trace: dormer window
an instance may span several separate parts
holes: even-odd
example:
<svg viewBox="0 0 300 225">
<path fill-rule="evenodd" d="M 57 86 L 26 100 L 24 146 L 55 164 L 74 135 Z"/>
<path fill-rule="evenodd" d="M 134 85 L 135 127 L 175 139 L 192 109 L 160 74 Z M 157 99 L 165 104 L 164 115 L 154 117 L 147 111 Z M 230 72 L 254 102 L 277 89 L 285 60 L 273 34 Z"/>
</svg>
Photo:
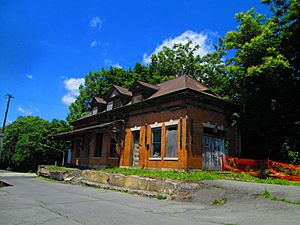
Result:
<svg viewBox="0 0 300 225">
<path fill-rule="evenodd" d="M 132 103 L 136 103 L 148 98 L 152 95 L 159 90 L 159 87 L 147 83 L 142 81 L 136 81 L 132 87 L 128 90 L 132 91 L 133 95 L 132 99 Z"/>
<path fill-rule="evenodd" d="M 132 103 L 134 103 L 139 102 L 143 100 L 143 95 L 140 93 L 135 95 L 132 97 Z"/>
<path fill-rule="evenodd" d="M 98 97 L 94 97 L 91 102 L 92 114 L 93 115 L 95 115 L 105 110 L 107 106 L 106 101 L 103 100 L 105 99 Z"/>
<path fill-rule="evenodd" d="M 109 102 L 107 104 L 107 111 L 114 109 L 113 108 L 113 101 Z"/>
<path fill-rule="evenodd" d="M 115 85 L 113 85 L 113 86 L 109 92 L 107 93 L 106 98 L 105 98 L 108 103 L 107 104 L 107 111 L 117 108 L 121 107 L 129 103 L 131 99 L 132 95 L 132 94 L 128 89 Z"/>
<path fill-rule="evenodd" d="M 98 112 L 98 107 L 93 107 L 92 114 L 92 115 L 96 115 Z"/>
</svg>

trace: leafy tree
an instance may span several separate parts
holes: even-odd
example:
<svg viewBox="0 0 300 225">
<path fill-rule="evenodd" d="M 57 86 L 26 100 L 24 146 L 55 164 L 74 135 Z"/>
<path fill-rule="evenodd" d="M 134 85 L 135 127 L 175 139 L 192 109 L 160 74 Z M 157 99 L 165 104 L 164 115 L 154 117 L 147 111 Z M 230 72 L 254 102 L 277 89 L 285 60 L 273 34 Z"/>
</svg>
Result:
<svg viewBox="0 0 300 225">
<path fill-rule="evenodd" d="M 103 68 L 100 72 L 91 72 L 86 76 L 84 85 L 80 87 L 80 94 L 74 103 L 70 105 L 70 112 L 67 117 L 68 122 L 75 120 L 84 115 L 85 111 L 90 110 L 90 103 L 92 98 L 96 96 L 104 97 L 113 84 L 129 88 L 133 84 L 135 80 L 143 80 L 152 84 L 157 84 L 184 74 L 189 75 L 202 82 L 212 87 L 212 90 L 222 95 L 227 93 L 225 90 L 228 77 L 224 75 L 225 73 L 225 66 L 221 59 L 225 52 L 217 48 L 215 52 L 202 57 L 194 53 L 201 47 L 197 46 L 193 46 L 191 41 L 186 44 L 175 44 L 172 48 L 164 47 L 163 50 L 151 56 L 151 61 L 149 65 L 143 65 L 139 63 L 136 63 L 133 69 L 125 70 L 121 68 L 115 68 L 111 67 L 107 70 Z"/>
<path fill-rule="evenodd" d="M 49 122 L 38 117 L 29 116 L 27 117 L 18 117 L 16 121 L 7 126 L 5 131 L 3 149 L 1 160 L 1 164 L 4 168 L 8 166 L 13 168 L 17 170 L 27 171 L 28 170 L 35 170 L 38 164 L 47 164 L 52 163 L 56 160 L 61 159 L 61 153 L 55 153 L 44 147 L 45 145 L 49 145 L 66 151 L 68 146 L 57 143 L 53 143 L 46 139 L 47 136 L 52 134 L 69 130 L 69 127 L 67 123 L 63 121 L 55 120 L 49 123 Z"/>
<path fill-rule="evenodd" d="M 288 150 L 295 151 L 299 140 L 299 124 L 297 125 L 300 113 L 299 96 L 299 64 L 295 65 L 294 61 L 299 60 L 299 48 L 295 50 L 293 42 L 297 42 L 294 37 L 299 35 L 299 13 L 291 20 L 289 15 L 296 15 L 295 10 L 299 10 L 299 3 L 296 1 L 264 1 L 273 6 L 271 8 L 274 14 L 271 18 L 267 18 L 252 9 L 244 13 L 235 14 L 239 24 L 236 31 L 229 31 L 221 42 L 222 47 L 227 51 L 233 50 L 235 55 L 227 60 L 226 69 L 231 78 L 228 83 L 232 87 L 234 91 L 230 93 L 231 99 L 241 105 L 242 109 L 239 122 L 243 131 L 244 141 L 243 151 L 249 156 L 256 157 L 259 153 L 261 157 L 269 157 L 281 160 L 283 156 L 287 160 Z"/>
</svg>

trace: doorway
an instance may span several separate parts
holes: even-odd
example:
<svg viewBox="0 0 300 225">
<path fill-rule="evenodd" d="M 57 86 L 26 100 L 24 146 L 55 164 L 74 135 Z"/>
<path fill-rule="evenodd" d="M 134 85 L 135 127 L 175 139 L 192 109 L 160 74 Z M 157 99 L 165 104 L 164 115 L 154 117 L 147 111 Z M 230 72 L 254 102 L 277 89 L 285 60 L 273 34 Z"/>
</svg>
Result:
<svg viewBox="0 0 300 225">
<path fill-rule="evenodd" d="M 203 134 L 202 137 L 202 169 L 207 170 L 220 170 L 222 169 L 221 160 L 221 155 L 224 154 L 225 150 L 225 142 L 224 138 L 219 137 L 207 134 Z"/>
<path fill-rule="evenodd" d="M 140 138 L 140 134 L 139 130 L 135 131 L 132 131 L 132 149 L 131 166 L 133 167 L 137 167 L 139 163 L 139 146 Z"/>
</svg>

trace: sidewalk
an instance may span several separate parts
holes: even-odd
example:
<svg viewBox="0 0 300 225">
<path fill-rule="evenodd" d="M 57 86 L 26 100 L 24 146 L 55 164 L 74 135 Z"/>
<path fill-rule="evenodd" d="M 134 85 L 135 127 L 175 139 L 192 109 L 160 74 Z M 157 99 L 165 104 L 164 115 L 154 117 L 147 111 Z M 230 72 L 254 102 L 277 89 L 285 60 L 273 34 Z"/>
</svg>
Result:
<svg viewBox="0 0 300 225">
<path fill-rule="evenodd" d="M 203 181 L 203 183 L 213 186 L 223 188 L 231 192 L 233 192 L 250 195 L 257 195 L 262 194 L 266 189 L 273 197 L 282 198 L 295 202 L 300 202 L 300 186 L 290 186 L 271 184 L 254 183 L 237 181 L 223 180 L 206 180 L 208 181 Z"/>
</svg>

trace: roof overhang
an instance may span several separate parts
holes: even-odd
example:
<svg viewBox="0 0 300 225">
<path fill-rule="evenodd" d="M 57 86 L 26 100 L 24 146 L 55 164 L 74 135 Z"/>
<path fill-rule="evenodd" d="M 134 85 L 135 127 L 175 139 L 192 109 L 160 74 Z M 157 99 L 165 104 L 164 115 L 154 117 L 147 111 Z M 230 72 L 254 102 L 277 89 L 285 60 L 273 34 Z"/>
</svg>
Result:
<svg viewBox="0 0 300 225">
<path fill-rule="evenodd" d="M 72 131 L 64 132 L 57 134 L 46 137 L 49 139 L 68 139 L 73 136 L 76 135 L 90 131 L 102 128 L 113 128 L 109 126 L 111 126 L 115 125 L 119 123 L 123 123 L 124 125 L 125 121 L 123 120 L 118 120 L 110 122 L 100 124 L 87 127 L 76 129 Z"/>
</svg>

